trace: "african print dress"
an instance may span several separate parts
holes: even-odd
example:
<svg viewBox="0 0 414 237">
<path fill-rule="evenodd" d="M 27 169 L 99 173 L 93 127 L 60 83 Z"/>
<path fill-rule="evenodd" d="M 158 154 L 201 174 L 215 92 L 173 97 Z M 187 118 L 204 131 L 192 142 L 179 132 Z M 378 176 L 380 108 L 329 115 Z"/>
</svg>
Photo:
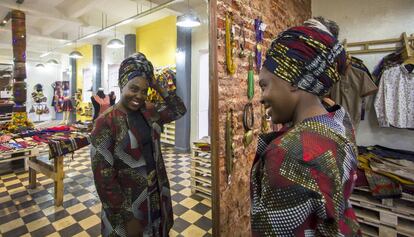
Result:
<svg viewBox="0 0 414 237">
<path fill-rule="evenodd" d="M 265 134 L 259 137 L 258 149 L 251 173 L 251 214 L 252 236 L 360 236 L 359 226 L 356 217 L 349 200 L 354 185 L 357 166 L 357 152 L 354 139 L 354 134 L 350 119 L 343 108 L 336 106 L 336 111 L 307 119 L 285 132 Z"/>
<path fill-rule="evenodd" d="M 145 107 L 139 111 L 127 114 L 114 107 L 110 108 L 96 120 L 91 139 L 95 153 L 92 157 L 92 166 L 96 189 L 102 204 L 102 236 L 126 236 L 126 223 L 133 218 L 138 219 L 144 230 L 144 236 L 168 236 L 169 231 L 173 224 L 173 216 L 170 189 L 160 145 L 160 135 L 162 125 L 178 119 L 186 113 L 186 109 L 181 99 L 175 95 L 170 95 L 165 98 L 166 104 L 161 110 L 156 110 L 153 104 L 147 103 Z"/>
</svg>

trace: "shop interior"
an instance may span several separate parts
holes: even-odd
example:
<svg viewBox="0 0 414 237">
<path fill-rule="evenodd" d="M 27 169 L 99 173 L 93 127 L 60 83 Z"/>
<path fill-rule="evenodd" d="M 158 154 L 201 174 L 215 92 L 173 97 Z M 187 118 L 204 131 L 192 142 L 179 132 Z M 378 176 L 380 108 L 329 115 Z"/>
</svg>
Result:
<svg viewBox="0 0 414 237">
<path fill-rule="evenodd" d="M 163 0 L 79 1 L 63 0 L 28 0 L 24 1 L 1 1 L 0 6 L 1 25 L 0 30 L 1 141 L 0 168 L 1 175 L 0 196 L 0 236 L 101 236 L 101 204 L 95 188 L 91 165 L 89 136 L 94 121 L 102 111 L 119 101 L 118 70 L 123 59 L 136 52 L 142 52 L 152 62 L 156 76 L 171 70 L 174 76 L 168 78 L 168 85 L 175 88 L 189 111 L 180 119 L 164 126 L 161 136 L 162 151 L 170 184 L 175 224 L 169 236 L 212 236 L 210 153 L 209 155 L 209 98 L 208 83 L 209 67 L 208 10 L 206 1 L 200 0 L 171 1 Z M 151 89 L 147 92 L 149 100 L 157 99 L 158 93 Z"/>
<path fill-rule="evenodd" d="M 414 17 L 412 0 L 370 0 L 362 1 L 302 0 L 286 1 L 264 0 L 74 0 L 2 0 L 0 7 L 0 236 L 101 236 L 101 205 L 94 186 L 91 167 L 89 134 L 98 110 L 118 102 L 120 95 L 118 84 L 118 69 L 123 59 L 135 52 L 142 52 L 153 62 L 156 74 L 169 69 L 176 74 L 168 83 L 174 86 L 187 107 L 186 115 L 173 123 L 165 125 L 161 137 L 163 154 L 170 183 L 174 217 L 174 225 L 169 236 L 251 236 L 250 217 L 250 172 L 258 145 L 257 140 L 259 134 L 278 130 L 283 126 L 271 124 L 260 101 L 259 74 L 266 50 L 281 31 L 300 24 L 308 19 L 320 16 L 338 24 L 338 39 L 347 51 L 349 71 L 323 101 L 343 106 L 352 117 L 358 148 L 358 176 L 351 199 L 363 236 L 382 237 L 414 237 L 414 93 Z M 154 91 L 148 90 L 149 99 L 157 97 Z"/>
</svg>

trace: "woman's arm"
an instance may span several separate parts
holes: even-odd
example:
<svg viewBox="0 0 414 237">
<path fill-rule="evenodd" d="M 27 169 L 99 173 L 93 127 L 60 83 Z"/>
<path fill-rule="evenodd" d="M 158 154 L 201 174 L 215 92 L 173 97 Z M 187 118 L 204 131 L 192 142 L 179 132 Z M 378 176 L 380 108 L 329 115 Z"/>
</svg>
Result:
<svg viewBox="0 0 414 237">
<path fill-rule="evenodd" d="M 177 95 L 175 90 L 173 91 L 169 91 L 157 82 L 152 82 L 152 86 L 161 96 L 164 100 L 165 104 L 162 105 L 160 109 L 159 107 L 157 112 L 158 112 L 160 116 L 159 120 L 161 124 L 164 124 L 177 120 L 183 116 L 187 111 L 187 110 L 181 98 Z"/>
</svg>

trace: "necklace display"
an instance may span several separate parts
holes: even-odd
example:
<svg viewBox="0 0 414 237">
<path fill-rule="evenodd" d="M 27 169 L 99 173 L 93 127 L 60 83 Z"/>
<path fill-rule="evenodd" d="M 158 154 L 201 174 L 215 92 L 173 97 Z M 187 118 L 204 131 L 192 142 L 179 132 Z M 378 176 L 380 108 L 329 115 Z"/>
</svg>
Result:
<svg viewBox="0 0 414 237">
<path fill-rule="evenodd" d="M 227 175 L 227 183 L 230 184 L 231 182 L 231 176 L 233 169 L 234 151 L 233 134 L 233 111 L 231 108 L 228 112 L 227 110 L 226 118 L 225 131 L 225 164 Z"/>
<path fill-rule="evenodd" d="M 234 34 L 233 17 L 230 12 L 226 14 L 225 29 L 225 35 L 226 55 L 226 59 L 227 69 L 230 75 L 234 74 L 236 70 L 236 66 L 234 60 L 234 51 L 235 47 Z"/>
<path fill-rule="evenodd" d="M 253 140 L 253 131 L 254 119 L 253 106 L 251 102 L 249 102 L 244 106 L 243 115 L 243 126 L 245 130 L 245 132 L 243 140 L 244 146 L 246 147 L 251 144 L 251 143 Z"/>
<path fill-rule="evenodd" d="M 254 71 L 253 60 L 253 56 L 250 52 L 248 59 L 249 63 L 248 80 L 248 88 L 247 95 L 249 100 L 253 100 L 252 99 L 254 95 Z"/>
<path fill-rule="evenodd" d="M 266 25 L 264 24 L 260 18 L 256 18 L 255 20 L 255 24 L 256 42 L 255 52 L 256 58 L 256 68 L 257 72 L 260 72 L 262 61 L 262 47 L 264 32 Z"/>
<path fill-rule="evenodd" d="M 247 95 L 249 102 L 244 106 L 243 115 L 243 124 L 245 132 L 243 140 L 244 146 L 246 147 L 252 142 L 253 138 L 253 134 L 254 118 L 253 107 L 252 102 L 251 102 L 254 96 L 254 77 L 253 60 L 253 56 L 250 52 L 248 59 L 249 63 L 249 67 L 247 85 Z"/>
<path fill-rule="evenodd" d="M 246 42 L 244 26 L 244 22 L 241 23 L 239 38 L 239 47 L 240 49 L 239 54 L 238 54 L 240 58 L 245 58 L 246 56 Z"/>
<path fill-rule="evenodd" d="M 268 115 L 266 113 L 265 107 L 262 103 L 261 108 L 261 133 L 267 133 L 269 131 L 270 127 L 268 121 Z"/>
</svg>

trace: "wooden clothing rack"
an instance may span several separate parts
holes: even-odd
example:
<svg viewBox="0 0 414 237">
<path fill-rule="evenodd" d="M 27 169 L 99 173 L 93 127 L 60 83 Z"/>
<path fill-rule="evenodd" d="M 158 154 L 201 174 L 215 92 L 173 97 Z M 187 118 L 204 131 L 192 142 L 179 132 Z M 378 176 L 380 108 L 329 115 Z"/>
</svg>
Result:
<svg viewBox="0 0 414 237">
<path fill-rule="evenodd" d="M 376 53 L 393 52 L 403 47 L 403 56 L 405 59 L 414 57 L 414 34 L 407 36 L 406 32 L 403 32 L 399 38 L 393 38 L 380 40 L 364 41 L 348 43 L 345 38 L 343 44 L 348 54 L 363 54 Z"/>
</svg>

